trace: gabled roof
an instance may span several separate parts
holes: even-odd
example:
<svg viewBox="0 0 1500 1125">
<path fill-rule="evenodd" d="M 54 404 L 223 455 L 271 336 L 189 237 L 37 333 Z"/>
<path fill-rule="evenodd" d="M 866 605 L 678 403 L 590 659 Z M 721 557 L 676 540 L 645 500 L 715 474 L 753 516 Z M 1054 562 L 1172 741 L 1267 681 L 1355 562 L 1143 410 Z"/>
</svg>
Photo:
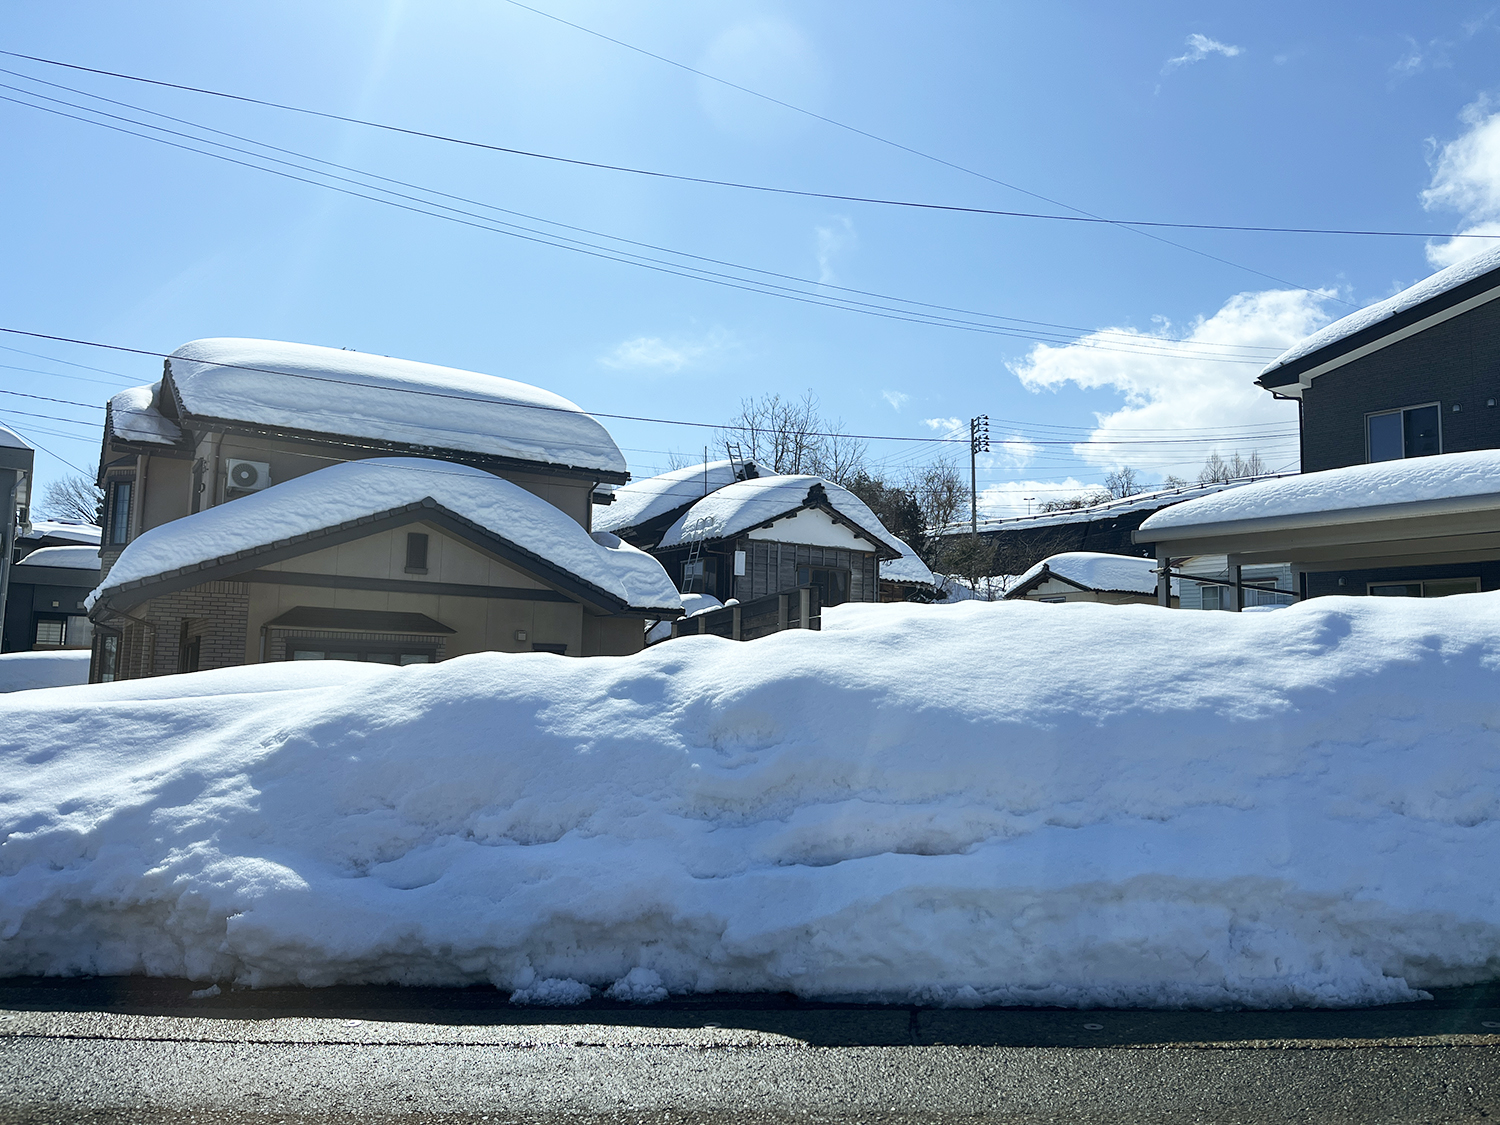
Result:
<svg viewBox="0 0 1500 1125">
<path fill-rule="evenodd" d="M 879 564 L 879 578 L 884 581 L 931 586 L 935 588 L 937 584 L 935 577 L 930 569 L 910 546 L 900 539 L 892 536 L 892 540 L 902 551 L 901 558 L 882 560 Z"/>
<path fill-rule="evenodd" d="M 592 536 L 562 511 L 511 482 L 470 466 L 410 458 L 378 458 L 334 465 L 149 530 L 130 542 L 90 601 L 121 610 L 161 593 L 249 570 L 257 566 L 417 520 L 434 522 L 472 541 L 565 594 L 605 612 L 645 610 L 676 615 L 681 598 L 657 560 L 604 533 Z"/>
<path fill-rule="evenodd" d="M 627 535 L 637 529 L 659 532 L 665 530 L 681 512 L 703 497 L 738 480 L 758 476 L 757 467 L 751 462 L 725 459 L 677 469 L 652 477 L 635 480 L 614 490 L 611 504 L 596 506 L 592 525 L 598 530 Z M 643 545 L 654 545 L 655 535 L 646 535 L 652 543 Z M 658 529 L 648 526 L 662 520 Z"/>
<path fill-rule="evenodd" d="M 1003 596 L 1003 600 L 1019 599 L 1049 581 L 1055 579 L 1082 591 L 1102 593 L 1149 594 L 1157 591 L 1156 559 L 1091 552 L 1066 552 L 1049 557 L 1029 569 Z"/>
<path fill-rule="evenodd" d="M 763 527 L 807 509 L 821 510 L 865 540 L 883 557 L 896 558 L 902 554 L 898 542 L 863 501 L 843 487 L 819 477 L 800 475 L 762 477 L 730 484 L 698 501 L 664 533 L 658 546 L 665 548 L 684 543 L 721 539 Z"/>
<path fill-rule="evenodd" d="M 1443 269 L 1394 296 L 1350 314 L 1307 337 L 1268 365 L 1256 381 L 1260 387 L 1297 398 L 1316 376 L 1413 335 L 1461 313 L 1500 298 L 1500 245 Z"/>
<path fill-rule="evenodd" d="M 299 439 L 345 438 L 353 448 L 430 455 L 466 454 L 600 474 L 600 479 L 620 483 L 628 479 L 624 457 L 605 428 L 573 403 L 553 393 L 512 380 L 418 362 L 318 346 L 272 341 L 227 338 L 198 340 L 181 346 L 167 360 L 161 386 L 124 392 L 111 402 L 110 425 L 121 440 L 162 445 L 175 441 L 177 424 L 238 430 Z"/>
</svg>

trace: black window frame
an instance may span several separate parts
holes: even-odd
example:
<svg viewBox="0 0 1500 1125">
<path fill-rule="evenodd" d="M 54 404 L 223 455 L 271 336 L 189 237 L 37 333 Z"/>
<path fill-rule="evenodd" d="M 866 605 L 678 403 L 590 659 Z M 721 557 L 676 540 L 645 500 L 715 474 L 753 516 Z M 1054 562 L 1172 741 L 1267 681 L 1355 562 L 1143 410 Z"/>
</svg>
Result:
<svg viewBox="0 0 1500 1125">
<path fill-rule="evenodd" d="M 401 656 L 425 657 L 425 660 L 413 660 L 408 663 L 438 663 L 436 647 L 430 644 L 398 645 L 387 642 L 374 643 L 355 641 L 344 643 L 317 638 L 313 639 L 289 639 L 286 643 L 285 662 L 297 661 L 296 653 L 302 651 L 324 653 L 319 659 L 329 660 L 342 658 L 327 656 L 331 652 L 348 652 L 356 654 L 354 662 L 383 664 L 389 666 L 401 666 Z M 370 660 L 371 655 L 396 656 L 396 661 Z"/>
<path fill-rule="evenodd" d="M 704 554 L 691 561 L 683 560 L 681 593 L 699 593 L 717 597 L 719 582 L 718 555 Z M 689 567 L 698 567 L 696 573 L 689 573 Z M 696 583 L 700 588 L 694 589 Z"/>
<path fill-rule="evenodd" d="M 430 535 L 422 532 L 408 532 L 406 539 L 406 552 L 405 573 L 414 574 L 427 574 L 430 548 Z"/>
<path fill-rule="evenodd" d="M 1381 463 L 1385 461 L 1437 455 L 1443 452 L 1442 416 L 1441 401 L 1433 401 L 1395 408 L 1365 412 L 1365 424 L 1366 463 Z M 1380 462 L 1372 459 L 1371 423 L 1374 418 L 1397 416 L 1400 422 L 1402 452 L 1399 458 L 1382 458 Z M 1409 414 L 1430 409 L 1434 412 L 1436 420 L 1436 449 L 1428 453 L 1414 453 L 1409 451 Z"/>
<path fill-rule="evenodd" d="M 814 566 L 809 564 L 797 567 L 798 587 L 812 585 L 818 586 L 820 594 L 820 605 L 824 608 L 844 604 L 852 600 L 852 573 L 850 568 L 834 566 Z M 837 575 L 842 577 L 842 597 L 834 598 L 829 596 L 829 583 L 817 581 L 817 574 Z"/>
<path fill-rule="evenodd" d="M 129 543 L 131 537 L 132 511 L 135 497 L 134 492 L 135 479 L 131 477 L 114 479 L 107 481 L 106 516 L 107 525 L 103 539 L 106 546 L 122 546 Z M 122 491 L 124 504 L 121 511 Z"/>
</svg>

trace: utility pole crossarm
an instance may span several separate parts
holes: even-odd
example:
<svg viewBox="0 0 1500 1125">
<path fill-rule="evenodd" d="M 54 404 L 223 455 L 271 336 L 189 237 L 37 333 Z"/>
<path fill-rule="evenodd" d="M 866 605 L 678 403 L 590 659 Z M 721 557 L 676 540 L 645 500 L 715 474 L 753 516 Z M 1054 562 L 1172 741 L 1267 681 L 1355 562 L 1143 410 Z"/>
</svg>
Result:
<svg viewBox="0 0 1500 1125">
<path fill-rule="evenodd" d="M 971 470 L 971 537 L 977 538 L 977 454 L 990 452 L 989 421 L 987 414 L 970 419 Z"/>
</svg>

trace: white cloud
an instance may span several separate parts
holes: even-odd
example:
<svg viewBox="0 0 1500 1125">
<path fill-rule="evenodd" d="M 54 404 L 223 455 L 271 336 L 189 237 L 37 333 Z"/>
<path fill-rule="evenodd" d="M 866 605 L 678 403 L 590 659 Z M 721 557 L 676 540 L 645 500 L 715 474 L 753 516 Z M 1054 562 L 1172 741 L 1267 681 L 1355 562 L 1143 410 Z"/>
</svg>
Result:
<svg viewBox="0 0 1500 1125">
<path fill-rule="evenodd" d="M 893 409 L 899 411 L 905 403 L 909 400 L 910 396 L 905 393 L 896 391 L 882 390 L 881 395 Z"/>
<path fill-rule="evenodd" d="M 1168 60 L 1163 67 L 1163 73 L 1184 65 L 1189 65 L 1203 60 L 1214 54 L 1220 54 L 1226 57 L 1233 57 L 1242 53 L 1242 48 L 1220 42 L 1198 33 L 1192 33 L 1185 42 L 1188 49 L 1183 55 Z"/>
<path fill-rule="evenodd" d="M 1432 140 L 1432 185 L 1421 194 L 1426 209 L 1454 211 L 1461 215 L 1462 232 L 1470 234 L 1500 234 L 1500 112 L 1495 112 L 1487 99 L 1482 98 L 1464 108 L 1460 117 L 1469 127 L 1460 137 L 1440 147 Z M 1472 238 L 1460 238 L 1427 245 L 1427 257 L 1433 266 L 1442 267 L 1489 249 L 1500 243 Z"/>
<path fill-rule="evenodd" d="M 669 343 L 658 337 L 639 337 L 621 342 L 609 353 L 599 358 L 601 364 L 614 369 L 655 371 L 670 374 L 691 366 L 701 366 L 701 362 L 728 345 L 723 333 L 714 333 L 705 339 L 694 342 Z"/>
<path fill-rule="evenodd" d="M 1036 345 L 1025 359 L 1009 366 L 1027 388 L 1036 391 L 1072 384 L 1087 390 L 1112 389 L 1125 399 L 1121 409 L 1099 414 L 1089 440 L 1116 444 L 1074 444 L 1072 452 L 1089 463 L 1110 469 L 1128 465 L 1144 471 L 1192 476 L 1208 452 L 1217 447 L 1223 456 L 1258 451 L 1275 468 L 1297 461 L 1295 405 L 1276 399 L 1252 383 L 1264 362 L 1242 363 L 1215 360 L 1227 344 L 1271 358 L 1329 321 L 1320 303 L 1333 293 L 1275 290 L 1238 294 L 1210 317 L 1198 319 L 1185 334 L 1174 334 L 1168 324 L 1149 334 L 1132 329 L 1106 329 L 1064 346 Z"/>
<path fill-rule="evenodd" d="M 966 429 L 967 421 L 955 417 L 951 418 L 940 418 L 930 418 L 922 420 L 923 424 L 935 431 L 943 432 Z"/>
<path fill-rule="evenodd" d="M 1100 486 L 1086 484 L 1071 475 L 1061 480 L 1031 480 L 1000 482 L 987 486 L 979 492 L 978 505 L 981 516 L 1003 518 L 1037 513 L 1044 502 L 1097 491 Z"/>
<path fill-rule="evenodd" d="M 982 459 L 987 467 L 1000 466 L 1012 469 L 1022 469 L 1035 460 L 1041 448 L 1034 442 L 1018 434 L 1014 434 L 1008 437 L 991 441 L 991 453 L 988 458 Z"/>
<path fill-rule="evenodd" d="M 840 253 L 857 245 L 857 238 L 852 221 L 845 216 L 835 216 L 832 225 L 815 227 L 816 241 L 816 258 L 819 268 L 819 284 L 833 284 L 837 281 L 833 268 L 834 259 Z"/>
</svg>

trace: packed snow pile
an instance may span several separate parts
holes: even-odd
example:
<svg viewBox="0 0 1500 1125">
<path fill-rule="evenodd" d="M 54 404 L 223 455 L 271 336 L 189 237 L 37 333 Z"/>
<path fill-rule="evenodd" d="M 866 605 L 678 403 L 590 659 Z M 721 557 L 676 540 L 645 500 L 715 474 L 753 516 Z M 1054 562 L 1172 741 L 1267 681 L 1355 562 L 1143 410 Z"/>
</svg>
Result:
<svg viewBox="0 0 1500 1125">
<path fill-rule="evenodd" d="M 161 382 L 156 383 L 128 389 L 112 396 L 108 403 L 108 426 L 117 437 L 126 441 L 154 444 L 174 445 L 182 439 L 181 428 L 161 413 L 159 406 Z"/>
<path fill-rule="evenodd" d="M 1140 532 L 1254 519 L 1274 520 L 1323 519 L 1334 513 L 1349 513 L 1409 503 L 1447 501 L 1453 509 L 1493 506 L 1500 495 L 1500 450 L 1487 449 L 1350 466 L 1260 482 L 1175 505 L 1151 515 L 1141 525 Z M 1412 513 L 1397 510 L 1390 514 L 1404 516 Z M 1371 511 L 1365 518 L 1376 518 L 1380 513 Z"/>
<path fill-rule="evenodd" d="M 0 654 L 0 693 L 6 693 L 86 684 L 88 680 L 91 654 L 89 650 L 71 650 L 58 649 Z"/>
<path fill-rule="evenodd" d="M 845 605 L 831 611 L 825 632 L 790 631 L 748 644 L 691 636 L 628 658 L 570 659 L 543 654 L 484 654 L 399 669 L 366 664 L 267 665 L 0 698 L 0 974 L 150 973 L 248 985 L 493 982 L 523 1002 L 566 1003 L 603 990 L 640 1001 L 698 990 L 789 990 L 802 995 L 967 1004 L 1336 1006 L 1412 1000 L 1417 989 L 1500 977 L 1500 593 L 1429 600 L 1326 598 L 1270 614 L 1234 615 L 1090 604 Z"/>
<path fill-rule="evenodd" d="M 734 482 L 742 473 L 754 473 L 754 466 L 746 462 L 726 459 L 672 470 L 663 474 L 630 482 L 613 490 L 611 504 L 594 506 L 593 525 L 595 529 L 613 532 L 636 527 L 693 503 L 714 491 Z"/>
<path fill-rule="evenodd" d="M 131 541 L 89 601 L 109 599 L 125 587 L 206 564 L 233 561 L 236 556 L 307 534 L 430 501 L 636 608 L 677 610 L 681 598 L 658 561 L 608 533 L 590 534 L 564 512 L 512 482 L 467 465 L 415 458 L 374 458 L 329 466 L 222 505 L 154 527 Z"/>
<path fill-rule="evenodd" d="M 170 385 L 187 415 L 409 444 L 417 448 L 462 450 L 553 464 L 624 472 L 625 458 L 605 428 L 568 399 L 534 386 L 504 378 L 413 361 L 322 346 L 253 339 L 220 338 L 195 340 L 176 349 L 167 360 Z"/>
<path fill-rule="evenodd" d="M 1262 371 L 1264 375 L 1394 317 L 1419 305 L 1500 268 L 1500 246 L 1476 254 L 1443 269 L 1395 295 L 1350 314 L 1312 334 L 1282 354 Z"/>
<path fill-rule="evenodd" d="M 698 501 L 665 532 L 659 544 L 663 548 L 679 544 L 733 536 L 790 515 L 811 504 L 825 505 L 847 521 L 868 534 L 877 537 L 882 545 L 895 553 L 897 540 L 883 525 L 873 511 L 853 493 L 832 481 L 810 475 L 779 475 L 761 477 L 729 484 Z"/>
</svg>

